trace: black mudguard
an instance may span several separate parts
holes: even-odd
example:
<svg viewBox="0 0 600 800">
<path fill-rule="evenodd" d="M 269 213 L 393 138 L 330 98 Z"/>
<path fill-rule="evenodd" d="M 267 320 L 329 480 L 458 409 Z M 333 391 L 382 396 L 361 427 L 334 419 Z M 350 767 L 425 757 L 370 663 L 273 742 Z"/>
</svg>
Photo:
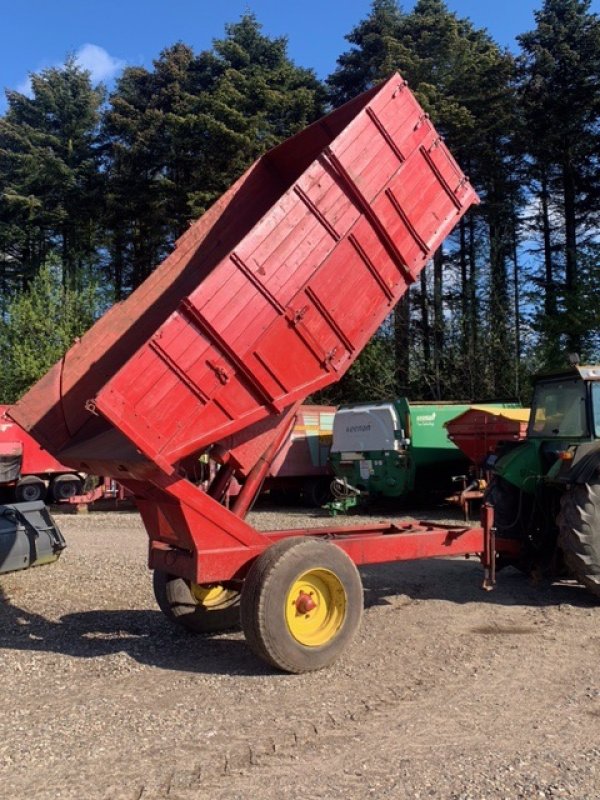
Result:
<svg viewBox="0 0 600 800">
<path fill-rule="evenodd" d="M 567 469 L 559 473 L 559 480 L 572 484 L 586 484 L 596 481 L 600 475 L 600 440 L 578 445 L 575 457 Z"/>
</svg>

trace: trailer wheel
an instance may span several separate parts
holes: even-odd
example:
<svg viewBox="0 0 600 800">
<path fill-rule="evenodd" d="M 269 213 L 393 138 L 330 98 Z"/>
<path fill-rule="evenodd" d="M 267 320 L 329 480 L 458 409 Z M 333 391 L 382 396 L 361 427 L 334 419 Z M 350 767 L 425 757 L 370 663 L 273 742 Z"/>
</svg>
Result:
<svg viewBox="0 0 600 800">
<path fill-rule="evenodd" d="M 331 499 L 331 494 L 329 488 L 329 480 L 320 478 L 315 479 L 309 479 L 305 481 L 302 490 L 303 501 L 305 506 L 311 508 L 320 508 Z"/>
<path fill-rule="evenodd" d="M 75 475 L 68 474 L 58 476 L 54 479 L 51 485 L 51 490 L 52 498 L 57 502 L 65 501 L 82 493 L 82 484 L 80 478 Z"/>
<path fill-rule="evenodd" d="M 329 665 L 338 657 L 351 641 L 359 626 L 363 607 L 362 583 L 356 566 L 342 550 L 332 543 L 303 537 L 293 537 L 274 544 L 261 554 L 252 566 L 243 586 L 241 600 L 241 624 L 248 644 L 255 654 L 277 668 L 287 672 L 298 673 L 319 669 Z"/>
<path fill-rule="evenodd" d="M 15 497 L 17 502 L 32 502 L 44 500 L 46 495 L 46 486 L 44 481 L 32 475 L 22 477 L 17 483 L 15 489 Z"/>
<path fill-rule="evenodd" d="M 567 568 L 573 577 L 582 584 L 594 595 L 600 597 L 600 483 L 574 485 L 561 496 L 561 509 L 556 520 L 559 528 L 558 543 L 562 550 Z"/>
<path fill-rule="evenodd" d="M 239 591 L 216 584 L 205 585 L 192 583 L 182 578 L 154 569 L 153 580 L 154 594 L 160 609 L 168 619 L 189 631 L 195 633 L 216 633 L 239 626 Z"/>
</svg>

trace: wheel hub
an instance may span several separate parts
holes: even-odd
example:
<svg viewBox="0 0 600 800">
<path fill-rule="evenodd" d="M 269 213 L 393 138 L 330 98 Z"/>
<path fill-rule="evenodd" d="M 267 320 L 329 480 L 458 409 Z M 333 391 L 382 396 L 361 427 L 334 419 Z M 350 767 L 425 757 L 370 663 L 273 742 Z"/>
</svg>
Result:
<svg viewBox="0 0 600 800">
<path fill-rule="evenodd" d="M 238 593 L 233 590 L 228 589 L 219 584 L 201 584 L 191 583 L 190 587 L 192 594 L 199 604 L 207 608 L 214 608 L 222 605 L 230 601 Z"/>
<path fill-rule="evenodd" d="M 297 612 L 299 614 L 307 614 L 316 608 L 316 604 L 311 595 L 301 592 L 295 603 Z"/>
<path fill-rule="evenodd" d="M 336 636 L 344 621 L 347 611 L 347 600 L 345 591 L 339 578 L 331 571 L 324 569 L 314 569 L 301 574 L 292 584 L 286 596 L 285 615 L 288 629 L 293 638 L 303 645 L 309 647 L 316 647 L 326 644 Z"/>
</svg>

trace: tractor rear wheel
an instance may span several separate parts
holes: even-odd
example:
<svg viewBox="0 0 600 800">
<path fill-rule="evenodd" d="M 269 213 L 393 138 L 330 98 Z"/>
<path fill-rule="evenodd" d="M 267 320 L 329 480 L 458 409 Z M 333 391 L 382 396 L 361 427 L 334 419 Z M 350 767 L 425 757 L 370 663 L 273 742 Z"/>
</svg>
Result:
<svg viewBox="0 0 600 800">
<path fill-rule="evenodd" d="M 557 519 L 559 531 L 558 543 L 563 553 L 566 565 L 573 578 L 579 581 L 593 594 L 600 597 L 600 483 L 574 485 L 561 497 L 561 509 Z"/>
<path fill-rule="evenodd" d="M 160 609 L 168 619 L 193 633 L 216 633 L 239 626 L 239 591 L 215 584 L 208 585 L 196 584 L 156 569 L 153 576 L 154 594 Z"/>
<path fill-rule="evenodd" d="M 297 673 L 319 669 L 331 664 L 350 643 L 360 624 L 363 606 L 362 583 L 356 566 L 346 553 L 332 543 L 304 537 L 295 537 L 279 541 L 261 554 L 253 564 L 244 583 L 241 600 L 241 624 L 249 646 L 260 657 L 280 670 Z"/>
</svg>

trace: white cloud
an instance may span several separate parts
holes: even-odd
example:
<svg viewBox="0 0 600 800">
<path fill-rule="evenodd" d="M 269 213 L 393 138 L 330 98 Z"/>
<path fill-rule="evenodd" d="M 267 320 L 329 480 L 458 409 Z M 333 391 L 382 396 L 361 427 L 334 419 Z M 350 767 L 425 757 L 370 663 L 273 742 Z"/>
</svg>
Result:
<svg viewBox="0 0 600 800">
<path fill-rule="evenodd" d="M 104 48 L 94 44 L 86 43 L 79 48 L 75 54 L 76 63 L 82 68 L 89 71 L 92 85 L 102 81 L 110 81 L 120 71 L 125 67 L 127 61 L 110 55 Z M 32 88 L 31 79 L 28 75 L 15 87 L 17 92 L 32 98 Z M 37 72 L 48 67 L 46 63 L 34 70 Z"/>
<path fill-rule="evenodd" d="M 16 91 L 29 97 L 33 96 L 32 95 L 32 88 L 31 79 L 28 75 L 28 77 L 21 81 L 16 88 Z"/>
<path fill-rule="evenodd" d="M 91 79 L 94 84 L 101 81 L 111 80 L 126 64 L 124 60 L 110 55 L 104 48 L 94 44 L 86 43 L 79 48 L 75 55 L 76 62 L 81 67 L 89 71 L 91 75 Z"/>
</svg>

